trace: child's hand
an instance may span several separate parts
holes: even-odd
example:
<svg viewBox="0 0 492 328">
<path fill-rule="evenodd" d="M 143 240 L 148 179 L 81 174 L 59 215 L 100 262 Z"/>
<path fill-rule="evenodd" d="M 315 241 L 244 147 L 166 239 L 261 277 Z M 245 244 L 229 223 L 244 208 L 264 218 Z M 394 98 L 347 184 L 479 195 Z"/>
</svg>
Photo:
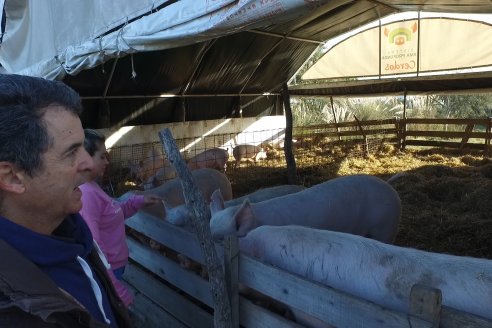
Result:
<svg viewBox="0 0 492 328">
<path fill-rule="evenodd" d="M 144 206 L 149 206 L 157 204 L 162 202 L 163 199 L 160 197 L 156 195 L 145 195 L 144 198 Z"/>
</svg>

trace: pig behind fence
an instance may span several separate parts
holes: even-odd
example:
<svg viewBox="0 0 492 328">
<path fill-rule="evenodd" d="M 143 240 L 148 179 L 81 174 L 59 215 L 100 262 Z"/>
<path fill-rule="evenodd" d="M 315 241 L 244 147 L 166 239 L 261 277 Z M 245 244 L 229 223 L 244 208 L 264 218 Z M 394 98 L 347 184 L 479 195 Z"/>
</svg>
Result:
<svg viewBox="0 0 492 328">
<path fill-rule="evenodd" d="M 368 175 L 354 175 L 332 179 L 299 192 L 251 204 L 247 199 L 241 206 L 225 208 L 219 192 L 214 192 L 210 206 L 211 214 L 210 228 L 213 238 L 221 239 L 228 235 L 244 236 L 251 230 L 262 225 L 290 225 L 294 224 L 316 228 L 346 232 L 368 237 L 384 242 L 392 242 L 396 236 L 401 214 L 401 201 L 396 191 L 384 180 Z"/>
<path fill-rule="evenodd" d="M 170 180 L 176 177 L 176 171 L 169 161 L 170 160 L 165 159 L 161 152 L 155 149 L 151 149 L 146 153 L 146 157 L 138 161 L 133 160 L 128 163 L 128 167 L 131 178 L 136 180 L 138 184 L 143 184 L 144 189 L 150 189 L 158 186 L 168 180 Z"/>
<path fill-rule="evenodd" d="M 188 160 L 187 164 L 189 169 L 193 170 L 201 168 L 211 168 L 216 169 L 222 172 L 226 172 L 226 166 L 229 156 L 229 154 L 227 150 L 219 148 L 213 148 L 204 151 L 200 153 Z"/>
<path fill-rule="evenodd" d="M 267 158 L 267 155 L 263 148 L 254 145 L 246 144 L 241 144 L 234 147 L 233 152 L 233 157 L 235 158 L 235 162 L 234 166 L 235 168 L 239 167 L 241 159 L 248 159 L 248 160 L 252 159 L 256 162 L 258 160 Z"/>
</svg>

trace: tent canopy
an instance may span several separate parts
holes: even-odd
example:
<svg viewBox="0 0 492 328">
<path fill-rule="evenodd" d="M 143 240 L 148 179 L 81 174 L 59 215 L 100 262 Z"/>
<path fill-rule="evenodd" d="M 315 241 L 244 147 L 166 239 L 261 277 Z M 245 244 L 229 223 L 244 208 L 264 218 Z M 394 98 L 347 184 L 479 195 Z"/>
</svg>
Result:
<svg viewBox="0 0 492 328">
<path fill-rule="evenodd" d="M 270 115 L 282 112 L 280 94 L 284 85 L 323 42 L 382 17 L 405 11 L 419 11 L 470 13 L 492 13 L 492 2 L 485 0 L 462 1 L 450 0 L 403 1 L 399 0 L 366 1 L 332 0 L 202 0 L 161 1 L 129 0 L 112 3 L 103 0 L 85 1 L 6 1 L 2 18 L 2 43 L 0 47 L 0 63 L 8 72 L 62 79 L 81 94 L 86 108 L 82 123 L 92 127 L 162 123 L 186 120 L 198 120 L 228 117 Z M 291 94 L 322 94 L 349 93 L 390 92 L 412 88 L 416 90 L 426 89 L 431 83 L 418 79 L 404 85 L 399 81 L 354 85 L 346 84 L 337 89 L 307 87 L 291 88 Z M 441 88 L 453 90 L 461 86 L 467 89 L 489 89 L 492 85 L 491 76 L 484 72 L 482 77 L 461 76 L 441 84 Z M 383 83 L 389 83 L 390 87 L 382 88 Z"/>
</svg>

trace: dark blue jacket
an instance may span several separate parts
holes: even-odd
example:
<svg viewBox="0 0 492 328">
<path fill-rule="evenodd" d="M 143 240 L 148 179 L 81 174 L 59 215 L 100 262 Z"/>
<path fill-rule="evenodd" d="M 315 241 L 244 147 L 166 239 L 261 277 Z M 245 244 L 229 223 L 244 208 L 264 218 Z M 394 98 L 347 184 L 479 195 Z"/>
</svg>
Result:
<svg viewBox="0 0 492 328">
<path fill-rule="evenodd" d="M 104 267 L 93 245 L 92 235 L 80 216 L 76 214 L 69 217 L 49 236 L 36 233 L 0 217 L 0 289 L 0 327 L 22 327 L 23 321 L 26 327 L 49 327 L 57 325 L 64 327 L 130 327 L 129 321 L 123 305 L 114 290 Z M 102 292 L 102 304 L 107 318 L 111 321 L 111 326 L 105 323 L 87 274 L 92 276 Z M 91 269 L 86 274 L 82 266 L 85 261 Z"/>
</svg>

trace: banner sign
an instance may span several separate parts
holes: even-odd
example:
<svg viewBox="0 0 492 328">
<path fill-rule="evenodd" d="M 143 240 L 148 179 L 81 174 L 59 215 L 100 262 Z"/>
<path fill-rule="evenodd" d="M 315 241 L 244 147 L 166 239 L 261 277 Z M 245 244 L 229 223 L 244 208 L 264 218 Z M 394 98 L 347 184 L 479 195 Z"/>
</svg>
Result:
<svg viewBox="0 0 492 328">
<path fill-rule="evenodd" d="M 418 68 L 418 55 L 419 35 L 418 20 L 408 20 L 386 25 L 381 28 L 381 75 L 409 73 L 416 73 Z"/>
</svg>

